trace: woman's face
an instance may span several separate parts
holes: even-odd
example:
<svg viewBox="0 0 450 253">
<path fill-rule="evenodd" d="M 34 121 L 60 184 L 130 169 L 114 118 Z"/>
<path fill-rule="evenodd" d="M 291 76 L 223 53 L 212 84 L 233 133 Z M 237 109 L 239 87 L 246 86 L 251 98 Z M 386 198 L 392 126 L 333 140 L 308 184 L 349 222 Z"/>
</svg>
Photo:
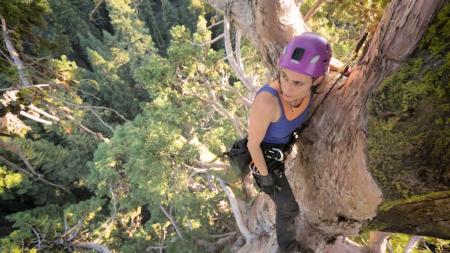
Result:
<svg viewBox="0 0 450 253">
<path fill-rule="evenodd" d="M 313 84 L 313 78 L 309 76 L 295 72 L 285 68 L 282 68 L 280 75 L 280 85 L 281 89 L 282 97 L 286 102 L 295 102 L 301 99 L 310 94 L 311 89 Z"/>
</svg>

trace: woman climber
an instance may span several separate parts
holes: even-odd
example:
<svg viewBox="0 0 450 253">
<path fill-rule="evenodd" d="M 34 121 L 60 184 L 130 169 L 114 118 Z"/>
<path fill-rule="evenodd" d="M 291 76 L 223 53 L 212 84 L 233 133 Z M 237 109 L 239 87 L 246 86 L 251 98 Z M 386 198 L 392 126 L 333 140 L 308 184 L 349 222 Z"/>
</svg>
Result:
<svg viewBox="0 0 450 253">
<path fill-rule="evenodd" d="M 310 32 L 306 32 L 292 39 L 288 44 L 283 54 L 278 61 L 279 73 L 278 78 L 260 88 L 252 104 L 249 119 L 247 146 L 252 159 L 250 167 L 258 185 L 272 199 L 276 206 L 276 228 L 277 242 L 281 252 L 296 252 L 297 248 L 295 223 L 295 219 L 299 213 L 299 208 L 284 172 L 284 154 L 288 148 L 293 132 L 307 120 L 312 101 L 313 87 L 322 81 L 328 70 L 331 57 L 331 49 L 327 40 L 318 34 Z"/>
</svg>

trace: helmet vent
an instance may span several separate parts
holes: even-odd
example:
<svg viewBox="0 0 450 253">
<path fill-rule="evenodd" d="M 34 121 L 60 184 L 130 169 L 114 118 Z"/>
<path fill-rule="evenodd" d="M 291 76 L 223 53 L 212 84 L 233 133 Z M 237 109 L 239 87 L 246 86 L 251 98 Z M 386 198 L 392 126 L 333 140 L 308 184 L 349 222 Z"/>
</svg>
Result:
<svg viewBox="0 0 450 253">
<path fill-rule="evenodd" d="M 298 63 L 302 57 L 304 53 L 304 49 L 302 48 L 295 48 L 295 49 L 292 54 L 291 59 L 294 62 Z"/>
<path fill-rule="evenodd" d="M 311 59 L 310 63 L 313 64 L 317 63 L 319 60 L 320 59 L 320 55 L 317 55 Z"/>
</svg>

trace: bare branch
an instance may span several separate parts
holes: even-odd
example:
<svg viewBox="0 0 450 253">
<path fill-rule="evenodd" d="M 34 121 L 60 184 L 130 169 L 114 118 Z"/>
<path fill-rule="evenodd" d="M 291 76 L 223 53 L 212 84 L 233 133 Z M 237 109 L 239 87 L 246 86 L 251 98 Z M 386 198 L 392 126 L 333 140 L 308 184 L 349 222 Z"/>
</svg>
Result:
<svg viewBox="0 0 450 253">
<path fill-rule="evenodd" d="M 13 60 L 2 50 L 0 50 L 0 54 L 4 57 L 3 61 L 4 59 L 7 63 L 12 64 L 13 64 Z"/>
<path fill-rule="evenodd" d="M 371 231 L 369 235 L 369 243 L 368 247 L 370 252 L 384 252 L 386 251 L 387 241 L 388 237 L 392 234 L 378 231 Z"/>
<path fill-rule="evenodd" d="M 39 249 L 41 248 L 41 240 L 38 232 L 32 227 L 31 228 L 33 232 L 36 236 L 38 241 L 36 248 Z"/>
<path fill-rule="evenodd" d="M 309 9 L 307 13 L 304 17 L 304 22 L 307 22 L 318 10 L 320 6 L 324 1 L 325 3 L 325 0 L 316 0 L 316 1 L 313 6 Z"/>
<path fill-rule="evenodd" d="M 115 195 L 113 189 L 112 185 L 110 182 L 109 188 L 111 195 L 112 202 L 113 206 L 113 210 L 110 218 L 101 225 L 100 228 L 106 227 L 102 235 L 107 234 L 109 234 L 111 230 L 115 220 L 117 212 L 117 203 Z M 99 242 L 101 238 L 100 236 L 98 239 L 94 240 L 95 243 Z"/>
<path fill-rule="evenodd" d="M 254 79 L 252 78 L 247 77 L 244 71 L 239 65 L 234 57 L 230 37 L 230 24 L 227 18 L 225 16 L 224 18 L 224 28 L 225 46 L 226 54 L 229 64 L 236 74 L 236 75 L 241 81 L 251 94 L 255 93 L 255 92 L 257 88 L 255 84 L 254 83 Z"/>
<path fill-rule="evenodd" d="M 94 8 L 89 14 L 89 20 L 91 21 L 95 21 L 94 16 L 95 12 L 97 11 L 104 0 L 98 0 Z"/>
<path fill-rule="evenodd" d="M 102 137 L 104 136 L 100 133 L 95 132 L 91 130 L 73 117 L 73 116 L 69 114 L 64 112 L 65 111 L 60 110 L 64 115 L 67 118 L 71 120 L 75 123 L 81 128 L 91 134 L 96 138 L 106 142 L 109 142 L 109 139 Z"/>
<path fill-rule="evenodd" d="M 73 246 L 83 248 L 92 249 L 98 252 L 103 253 L 111 253 L 111 252 L 106 246 L 99 244 L 93 243 L 87 242 L 89 243 L 83 243 L 79 242 L 81 243 L 76 243 L 70 244 Z"/>
<path fill-rule="evenodd" d="M 20 167 L 8 160 L 2 156 L 0 156 L 0 161 L 2 162 L 13 170 L 21 172 L 27 175 L 31 178 L 42 182 L 53 187 L 60 189 L 67 193 L 70 193 L 70 191 L 66 189 L 66 188 L 62 186 L 51 182 L 47 180 L 40 174 L 35 175 L 24 169 Z"/>
<path fill-rule="evenodd" d="M 210 29 L 214 27 L 223 23 L 225 21 L 223 20 L 216 22 L 213 24 L 212 24 L 206 28 Z"/>
<path fill-rule="evenodd" d="M 19 78 L 21 82 L 21 85 L 26 86 L 31 86 L 26 74 L 26 70 L 23 63 L 20 58 L 18 53 L 14 47 L 12 42 L 8 34 L 9 32 L 7 28 L 6 21 L 3 17 L 4 16 L 0 16 L 0 17 L 2 24 L 2 28 L 4 41 L 7 48 L 9 52 L 18 71 Z"/>
<path fill-rule="evenodd" d="M 248 108 L 250 108 L 252 102 L 247 98 L 241 94 L 239 90 L 234 87 L 230 85 L 229 84 L 227 80 L 226 80 L 227 78 L 223 76 L 220 81 L 221 82 L 221 86 L 226 90 L 232 91 L 233 92 L 238 95 L 239 98 L 243 101 L 245 106 Z"/>
<path fill-rule="evenodd" d="M 421 241 L 423 237 L 421 236 L 413 236 L 409 241 L 404 251 L 404 253 L 412 253 L 414 248 L 417 246 L 418 242 L 420 242 L 420 239 Z"/>
<path fill-rule="evenodd" d="M 24 116 L 25 117 L 38 122 L 44 124 L 48 125 L 52 125 L 52 122 L 47 120 L 41 119 L 40 117 L 36 116 L 35 116 L 24 111 L 20 111 L 20 115 Z"/>
<path fill-rule="evenodd" d="M 22 89 L 37 88 L 49 87 L 51 85 L 49 84 L 36 84 L 38 85 L 33 85 L 25 87 L 12 87 L 8 88 L 0 89 L 1 92 L 10 91 L 17 91 Z"/>
<path fill-rule="evenodd" d="M 129 123 L 129 121 L 122 115 L 115 110 L 111 108 L 101 106 L 97 106 L 79 105 L 75 104 L 65 101 L 63 101 L 63 103 L 77 108 L 84 108 L 101 109 L 108 110 L 114 112 L 116 114 L 126 122 Z"/>
<path fill-rule="evenodd" d="M 105 126 L 113 133 L 114 133 L 114 129 L 105 122 L 102 119 L 92 108 L 88 108 L 88 110 L 98 118 L 101 123 Z"/>
<path fill-rule="evenodd" d="M 202 101 L 211 105 L 213 109 L 231 121 L 236 130 L 242 138 L 245 134 L 243 129 L 245 128 L 241 123 L 238 118 L 235 117 L 228 112 L 221 104 L 216 101 L 210 99 L 206 99 L 195 93 L 190 95 L 196 97 Z"/>
<path fill-rule="evenodd" d="M 60 121 L 61 120 L 57 117 L 46 112 L 32 104 L 31 104 L 27 107 L 30 109 L 48 118 L 52 119 L 56 121 Z"/>
<path fill-rule="evenodd" d="M 147 252 L 151 250 L 159 250 L 161 253 L 166 247 L 164 246 L 150 246 L 146 248 L 146 250 Z"/>
<path fill-rule="evenodd" d="M 255 235 L 250 232 L 245 224 L 240 211 L 239 206 L 233 193 L 230 187 L 226 185 L 224 181 L 221 178 L 217 177 L 216 178 L 219 182 L 222 188 L 226 194 L 230 203 L 232 210 L 233 213 L 240 232 L 245 238 L 247 243 L 248 243 L 255 238 Z"/>
<path fill-rule="evenodd" d="M 232 231 L 234 232 L 223 233 L 225 234 L 213 235 L 209 235 L 209 237 L 214 238 L 219 238 L 226 237 L 231 235 L 235 235 L 236 233 L 236 231 Z"/>
<path fill-rule="evenodd" d="M 209 162 L 193 161 L 193 165 L 194 165 L 200 168 L 216 168 L 224 170 L 222 169 L 227 169 L 228 167 L 229 166 L 223 163 L 215 163 Z"/>
<path fill-rule="evenodd" d="M 67 220 L 65 216 L 65 214 L 63 220 L 64 218 L 65 233 L 62 235 L 56 240 L 55 239 L 55 243 L 62 242 L 64 237 L 65 237 L 68 235 L 70 235 L 68 239 L 65 241 L 70 241 L 77 236 L 80 229 L 81 229 L 82 221 L 84 219 L 80 219 L 76 225 L 69 229 L 67 225 Z"/>
<path fill-rule="evenodd" d="M 184 239 L 178 227 L 170 214 L 168 213 L 167 212 L 162 205 L 159 205 L 159 206 L 161 210 L 169 220 L 174 228 L 177 234 L 180 238 L 180 239 L 184 240 Z"/>
<path fill-rule="evenodd" d="M 213 39 L 209 41 L 207 41 L 201 44 L 194 44 L 202 47 L 212 44 L 218 41 L 223 38 L 224 38 L 224 34 L 222 32 L 222 34 Z"/>
<path fill-rule="evenodd" d="M 240 44 L 241 46 L 241 36 L 242 38 L 241 30 L 237 28 L 236 30 L 235 41 L 235 51 L 236 59 L 237 63 L 244 72 L 245 72 L 244 66 L 242 62 L 241 55 Z"/>
</svg>

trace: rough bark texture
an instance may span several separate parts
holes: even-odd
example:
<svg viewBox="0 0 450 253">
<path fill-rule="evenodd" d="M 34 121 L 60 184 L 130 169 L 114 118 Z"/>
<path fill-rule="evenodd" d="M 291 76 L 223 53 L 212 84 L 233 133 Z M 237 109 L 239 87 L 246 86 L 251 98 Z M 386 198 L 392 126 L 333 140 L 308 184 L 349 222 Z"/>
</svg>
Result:
<svg viewBox="0 0 450 253">
<path fill-rule="evenodd" d="M 289 160 L 286 173 L 302 212 L 297 220 L 298 228 L 298 239 L 303 245 L 312 249 L 316 252 L 323 252 L 327 243 L 332 241 L 339 235 L 347 236 L 357 234 L 365 223 L 377 215 L 377 208 L 382 201 L 382 193 L 368 169 L 367 154 L 367 101 L 372 91 L 391 73 L 400 67 L 415 49 L 427 27 L 445 0 L 428 1 L 424 0 L 393 0 L 386 9 L 384 15 L 370 41 L 359 64 L 348 79 L 343 79 L 320 107 L 300 139 L 297 152 L 293 152 L 293 159 Z M 275 62 L 284 44 L 295 34 L 307 29 L 298 11 L 298 7 L 294 1 L 237 1 L 221 1 L 209 0 L 212 6 L 222 11 L 234 21 L 262 55 L 265 64 L 273 70 L 276 66 Z M 259 236 L 253 243 L 248 243 L 238 252 L 276 252 L 276 243 L 273 227 L 274 206 L 268 198 L 262 194 L 255 201 L 248 215 L 249 230 Z M 322 92 L 315 99 L 314 111 L 317 106 L 326 92 Z M 332 85 L 333 81 L 323 85 L 322 90 L 327 91 Z"/>
<path fill-rule="evenodd" d="M 299 5 L 298 1 L 289 0 L 285 1 L 270 1 L 266 0 L 262 1 L 256 0 L 249 1 L 239 0 L 230 0 L 226 1 L 220 0 L 209 0 L 208 3 L 220 12 L 227 16 L 242 32 L 258 51 L 264 63 L 273 74 L 276 70 L 276 62 L 283 49 L 285 44 L 294 36 L 300 34 L 305 31 L 310 30 L 303 21 L 299 9 Z"/>
<path fill-rule="evenodd" d="M 380 211 L 369 227 L 374 229 L 392 232 L 398 232 L 419 235 L 424 235 L 447 239 L 450 239 L 450 191 L 437 193 L 402 202 L 402 201 L 384 204 L 380 209 Z"/>
</svg>

